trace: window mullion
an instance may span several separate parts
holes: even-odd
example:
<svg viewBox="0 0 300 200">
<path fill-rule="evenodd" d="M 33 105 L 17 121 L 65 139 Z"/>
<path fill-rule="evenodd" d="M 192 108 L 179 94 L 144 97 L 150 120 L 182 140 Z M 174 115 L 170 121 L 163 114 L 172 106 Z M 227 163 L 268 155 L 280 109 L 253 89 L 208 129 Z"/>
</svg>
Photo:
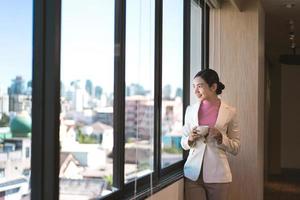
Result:
<svg viewBox="0 0 300 200">
<path fill-rule="evenodd" d="M 34 46 L 33 61 L 34 65 L 33 88 L 33 110 L 32 114 L 33 118 L 32 145 L 32 199 L 42 199 L 49 200 L 58 199 L 59 193 L 59 124 L 60 102 L 60 44 L 61 4 L 61 0 L 45 0 L 47 1 L 36 0 L 34 3 Z"/>
<path fill-rule="evenodd" d="M 154 103 L 154 155 L 154 173 L 155 181 L 158 181 L 160 177 L 161 163 L 161 112 L 162 90 L 162 32 L 162 28 L 163 4 L 162 0 L 156 0 L 155 3 L 155 52 L 154 56 L 155 62 L 155 69 L 154 86 L 155 90 Z"/>
<path fill-rule="evenodd" d="M 124 172 L 125 150 L 125 88 L 125 51 L 126 15 L 126 0 L 115 0 L 115 45 L 114 76 L 114 110 L 113 114 L 114 128 L 114 142 L 113 155 L 114 159 L 113 170 L 113 186 L 123 191 L 124 187 Z"/>
<path fill-rule="evenodd" d="M 59 157 L 60 159 L 59 150 L 59 130 L 60 98 L 60 58 L 61 18 L 61 0 L 47 0 L 45 6 L 45 53 L 45 60 L 44 64 L 45 70 L 45 95 L 44 104 L 45 108 L 44 119 L 44 130 L 42 134 L 44 134 L 44 167 L 44 193 L 43 199 L 48 200 L 59 199 Z"/>
<path fill-rule="evenodd" d="M 184 119 L 186 107 L 189 105 L 190 101 L 190 51 L 190 43 L 191 37 L 190 39 L 191 29 L 191 0 L 184 0 L 184 7 L 183 16 L 184 18 L 183 23 L 184 21 L 183 28 L 183 68 L 184 66 L 183 75 L 183 119 Z M 183 151 L 183 158 L 186 159 L 187 157 L 187 151 Z"/>
</svg>

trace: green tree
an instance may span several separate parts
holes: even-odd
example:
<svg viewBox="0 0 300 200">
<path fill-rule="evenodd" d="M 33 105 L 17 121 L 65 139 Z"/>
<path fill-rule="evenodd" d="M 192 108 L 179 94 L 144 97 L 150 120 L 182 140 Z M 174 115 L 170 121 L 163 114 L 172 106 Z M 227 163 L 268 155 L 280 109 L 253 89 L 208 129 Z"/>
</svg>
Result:
<svg viewBox="0 0 300 200">
<path fill-rule="evenodd" d="M 99 143 L 95 137 L 83 134 L 80 127 L 78 127 L 75 129 L 77 133 L 77 141 L 81 144 L 95 144 Z"/>
<path fill-rule="evenodd" d="M 0 127 L 8 127 L 9 126 L 9 122 L 10 120 L 9 116 L 4 113 L 3 112 L 0 122 Z"/>
<path fill-rule="evenodd" d="M 103 178 L 107 184 L 107 189 L 111 189 L 112 188 L 113 180 L 113 176 L 111 175 L 107 175 L 103 177 Z"/>
</svg>

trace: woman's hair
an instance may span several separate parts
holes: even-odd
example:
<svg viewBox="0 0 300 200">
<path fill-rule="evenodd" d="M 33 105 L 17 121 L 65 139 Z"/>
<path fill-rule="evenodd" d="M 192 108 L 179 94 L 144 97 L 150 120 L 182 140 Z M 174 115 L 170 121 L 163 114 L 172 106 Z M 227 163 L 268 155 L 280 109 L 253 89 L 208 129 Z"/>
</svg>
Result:
<svg viewBox="0 0 300 200">
<path fill-rule="evenodd" d="M 215 71 L 211 69 L 206 69 L 199 71 L 195 76 L 194 78 L 199 77 L 201 77 L 209 86 L 210 87 L 215 83 L 217 84 L 217 88 L 216 93 L 217 95 L 221 94 L 223 89 L 225 89 L 225 85 L 221 82 L 219 81 L 219 77 L 216 71 Z"/>
</svg>

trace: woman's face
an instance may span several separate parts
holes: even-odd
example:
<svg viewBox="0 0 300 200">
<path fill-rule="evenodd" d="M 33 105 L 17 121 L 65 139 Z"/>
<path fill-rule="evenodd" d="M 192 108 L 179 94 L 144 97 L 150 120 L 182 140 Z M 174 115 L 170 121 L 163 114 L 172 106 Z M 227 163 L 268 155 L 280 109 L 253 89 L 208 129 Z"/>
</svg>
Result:
<svg viewBox="0 0 300 200">
<path fill-rule="evenodd" d="M 199 76 L 193 79 L 193 85 L 194 93 L 199 100 L 206 100 L 211 98 L 215 96 L 216 94 L 217 85 L 215 82 L 210 88 L 209 86 L 204 79 L 203 79 Z"/>
</svg>

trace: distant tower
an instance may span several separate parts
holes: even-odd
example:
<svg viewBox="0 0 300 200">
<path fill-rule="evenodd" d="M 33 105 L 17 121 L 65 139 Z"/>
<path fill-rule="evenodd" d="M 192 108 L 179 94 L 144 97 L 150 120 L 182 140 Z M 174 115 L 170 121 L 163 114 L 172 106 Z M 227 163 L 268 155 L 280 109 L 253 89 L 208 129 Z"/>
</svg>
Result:
<svg viewBox="0 0 300 200">
<path fill-rule="evenodd" d="M 86 80 L 85 88 L 87 93 L 91 96 L 93 96 L 93 84 L 91 80 Z"/>
<path fill-rule="evenodd" d="M 20 95 L 25 93 L 25 85 L 24 87 L 25 82 L 23 78 L 21 77 L 23 76 L 16 76 L 16 78 L 12 80 L 12 83 L 9 89 L 9 95 Z"/>
<path fill-rule="evenodd" d="M 103 90 L 102 87 L 98 86 L 96 86 L 95 89 L 95 97 L 98 99 L 100 99 L 102 95 Z"/>
</svg>

